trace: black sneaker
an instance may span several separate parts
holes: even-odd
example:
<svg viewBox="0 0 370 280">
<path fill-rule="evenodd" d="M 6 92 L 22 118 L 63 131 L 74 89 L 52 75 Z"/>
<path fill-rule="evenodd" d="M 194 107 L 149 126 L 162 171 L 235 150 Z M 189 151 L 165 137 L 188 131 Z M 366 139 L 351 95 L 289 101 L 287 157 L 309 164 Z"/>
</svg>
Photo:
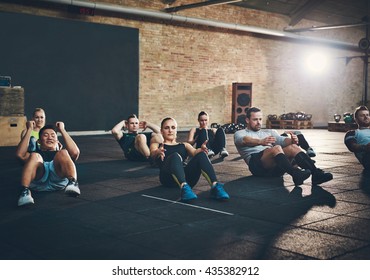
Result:
<svg viewBox="0 0 370 280">
<path fill-rule="evenodd" d="M 307 169 L 301 169 L 295 168 L 293 173 L 291 174 L 293 179 L 293 181 L 295 185 L 302 185 L 304 181 L 305 180 L 311 175 L 311 171 Z"/>
<path fill-rule="evenodd" d="M 31 190 L 30 192 L 29 188 L 23 188 L 23 189 L 19 197 L 18 202 L 18 206 L 23 206 L 29 204 L 34 204 L 34 200 L 31 195 Z"/>
<path fill-rule="evenodd" d="M 312 183 L 313 185 L 317 185 L 322 183 L 327 182 L 333 179 L 333 175 L 331 173 L 325 172 L 324 171 L 320 169 L 316 169 L 312 176 Z"/>
<path fill-rule="evenodd" d="M 65 189 L 65 193 L 70 196 L 76 197 L 80 195 L 80 191 L 78 183 L 75 179 L 69 179 L 69 181 Z"/>
</svg>

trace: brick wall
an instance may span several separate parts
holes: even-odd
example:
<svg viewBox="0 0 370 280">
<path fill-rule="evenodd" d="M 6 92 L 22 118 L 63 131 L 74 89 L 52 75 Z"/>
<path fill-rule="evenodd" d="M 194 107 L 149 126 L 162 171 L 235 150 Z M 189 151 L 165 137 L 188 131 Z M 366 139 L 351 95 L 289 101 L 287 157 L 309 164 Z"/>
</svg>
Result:
<svg viewBox="0 0 370 280">
<path fill-rule="evenodd" d="M 53 5 L 27 6 L 15 4 L 0 3 L 0 10 L 68 18 L 138 28 L 140 36 L 140 58 L 139 111 L 139 118 L 158 123 L 163 117 L 171 116 L 177 119 L 180 129 L 186 129 L 197 124 L 197 113 L 202 110 L 209 111 L 211 122 L 226 123 L 231 122 L 232 108 L 232 82 L 253 82 L 253 105 L 261 107 L 265 115 L 302 111 L 313 114 L 314 126 L 325 126 L 334 114 L 353 110 L 360 102 L 363 91 L 363 61 L 356 57 L 347 64 L 344 57 L 360 54 L 343 49 L 326 47 L 332 61 L 331 72 L 314 77 L 303 70 L 302 58 L 309 49 L 307 44 L 239 31 L 167 22 L 160 20 L 97 11 L 94 17 L 72 15 L 67 13 L 67 8 Z M 284 16 L 244 9 L 228 5 L 221 5 L 178 11 L 179 15 L 261 27 L 276 30 L 281 30 L 288 25 L 289 19 Z M 363 31 L 351 28 L 328 31 L 321 31 L 302 35 L 323 37 L 355 44 L 365 35 Z M 150 9 L 158 11 L 166 7 L 161 1 L 137 1 L 100 0 L 103 2 L 130 7 Z M 305 27 L 321 24 L 303 21 L 295 27 Z M 176 1 L 176 5 L 189 3 L 195 1 Z"/>
</svg>

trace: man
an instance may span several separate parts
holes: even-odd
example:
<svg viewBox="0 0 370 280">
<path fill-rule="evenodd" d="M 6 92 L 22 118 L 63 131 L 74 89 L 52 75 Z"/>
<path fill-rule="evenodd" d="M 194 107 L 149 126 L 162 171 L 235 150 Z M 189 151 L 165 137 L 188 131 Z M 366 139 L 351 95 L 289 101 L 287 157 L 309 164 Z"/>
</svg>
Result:
<svg viewBox="0 0 370 280">
<path fill-rule="evenodd" d="M 239 153 L 248 165 L 250 170 L 253 175 L 262 177 L 277 176 L 282 176 L 285 172 L 291 175 L 296 186 L 300 185 L 312 174 L 312 184 L 317 185 L 331 180 L 333 177 L 331 173 L 326 173 L 316 167 L 314 163 L 310 158 L 298 145 L 298 137 L 294 133 L 290 133 L 290 137 L 280 136 L 276 130 L 270 129 L 261 129 L 262 125 L 262 113 L 260 109 L 256 107 L 252 107 L 247 111 L 246 118 L 247 128 L 244 130 L 239 130 L 234 135 L 234 142 Z M 301 169 L 292 165 L 293 158 L 296 163 Z"/>
<path fill-rule="evenodd" d="M 356 108 L 354 114 L 354 118 L 358 126 L 358 129 L 348 131 L 345 135 L 344 142 L 348 149 L 355 154 L 356 157 L 363 166 L 365 174 L 370 174 L 370 124 L 369 109 L 365 106 L 360 106 Z"/>
<path fill-rule="evenodd" d="M 111 132 L 115 138 L 118 142 L 122 149 L 126 158 L 133 161 L 148 161 L 150 158 L 150 143 L 154 141 L 160 143 L 163 141 L 161 136 L 159 127 L 151 123 L 144 121 L 140 121 L 135 114 L 128 116 L 127 120 L 123 120 L 117 124 L 112 128 Z M 153 132 L 139 132 L 139 130 L 145 131 L 148 127 Z M 123 129 L 127 129 L 127 133 L 123 133 Z"/>
<path fill-rule="evenodd" d="M 76 144 L 67 132 L 63 122 L 57 122 L 56 127 L 53 125 L 47 125 L 40 129 L 38 142 L 41 147 L 34 152 L 28 152 L 28 146 L 32 132 L 36 125 L 34 121 L 27 121 L 25 134 L 17 148 L 16 156 L 24 163 L 21 180 L 22 191 L 18 201 L 18 206 L 33 204 L 34 202 L 30 189 L 37 191 L 54 191 L 64 189 L 66 194 L 72 196 L 76 196 L 80 195 L 80 191 L 77 180 L 77 172 L 74 162 L 78 159 L 80 152 Z M 61 132 L 65 145 L 65 149 L 58 140 L 57 131 Z"/>
</svg>

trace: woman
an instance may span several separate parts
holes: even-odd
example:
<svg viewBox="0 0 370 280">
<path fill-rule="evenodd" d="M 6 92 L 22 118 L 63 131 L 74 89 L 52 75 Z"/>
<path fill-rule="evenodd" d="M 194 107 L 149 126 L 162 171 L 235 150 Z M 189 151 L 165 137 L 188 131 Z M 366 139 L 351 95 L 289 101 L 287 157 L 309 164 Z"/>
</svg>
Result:
<svg viewBox="0 0 370 280">
<path fill-rule="evenodd" d="M 161 125 L 161 133 L 163 137 L 163 143 L 152 143 L 150 147 L 151 156 L 156 162 L 160 169 L 160 181 L 163 185 L 170 186 L 178 186 L 181 190 L 181 201 L 189 201 L 197 198 L 197 195 L 192 191 L 192 187 L 194 187 L 199 180 L 202 173 L 203 175 L 211 187 L 211 197 L 218 200 L 222 200 L 229 199 L 229 196 L 223 188 L 223 184 L 218 181 L 212 165 L 207 156 L 207 151 L 206 142 L 196 149 L 188 143 L 177 143 L 177 123 L 175 119 L 169 117 L 162 120 Z M 186 165 L 184 164 L 188 157 L 192 157 Z"/>
<path fill-rule="evenodd" d="M 216 129 L 217 128 L 208 128 L 209 118 L 208 113 L 202 110 L 198 115 L 199 128 L 192 128 L 189 132 L 188 138 L 187 142 L 192 145 L 196 144 L 196 148 L 199 148 L 207 139 L 208 157 L 210 158 L 219 153 L 221 158 L 227 157 L 229 154 L 225 148 L 226 144 L 226 136 L 224 131 L 221 127 Z"/>
<path fill-rule="evenodd" d="M 32 116 L 32 120 L 34 123 L 33 129 L 31 133 L 31 136 L 29 144 L 28 151 L 31 152 L 35 151 L 38 147 L 37 141 L 39 138 L 39 132 L 41 128 L 45 126 L 46 119 L 45 115 L 45 111 L 41 108 L 35 108 L 35 109 Z M 21 138 L 22 140 L 25 135 L 27 130 L 26 129 L 21 132 Z"/>
</svg>

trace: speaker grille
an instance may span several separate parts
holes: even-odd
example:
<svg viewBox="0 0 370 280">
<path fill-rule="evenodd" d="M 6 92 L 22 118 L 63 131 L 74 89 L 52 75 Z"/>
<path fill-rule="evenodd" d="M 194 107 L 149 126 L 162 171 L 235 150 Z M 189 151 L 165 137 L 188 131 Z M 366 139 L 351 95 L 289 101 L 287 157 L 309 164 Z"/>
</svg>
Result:
<svg viewBox="0 0 370 280">
<path fill-rule="evenodd" d="M 237 98 L 237 102 L 238 106 L 248 106 L 251 100 L 250 97 L 250 95 L 246 93 L 243 93 L 239 94 Z"/>
<path fill-rule="evenodd" d="M 246 124 L 245 120 L 247 111 L 252 105 L 252 83 L 233 83 L 232 102 L 233 102 L 232 107 L 233 108 L 232 115 L 232 122 L 238 124 Z"/>
</svg>

